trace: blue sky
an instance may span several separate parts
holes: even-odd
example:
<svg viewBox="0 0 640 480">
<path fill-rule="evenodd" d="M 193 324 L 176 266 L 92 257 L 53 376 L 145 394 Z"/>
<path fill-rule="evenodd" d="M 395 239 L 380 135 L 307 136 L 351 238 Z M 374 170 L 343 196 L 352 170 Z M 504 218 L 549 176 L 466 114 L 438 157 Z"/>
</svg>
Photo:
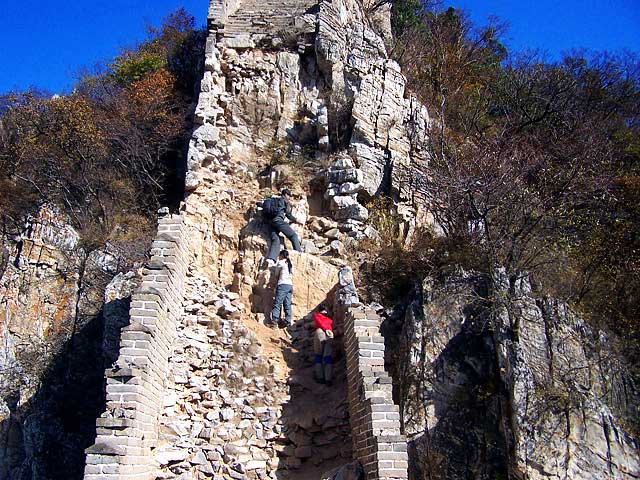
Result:
<svg viewBox="0 0 640 480">
<path fill-rule="evenodd" d="M 170 12 L 182 5 L 195 16 L 199 24 L 204 25 L 209 0 L 109 0 L 105 2 L 87 2 L 83 0 L 0 0 L 0 92 L 34 86 L 54 93 L 68 90 L 81 69 L 91 69 L 97 64 L 104 63 L 117 54 L 121 47 L 131 46 L 145 37 L 145 25 L 152 24 L 157 25 Z M 596 50 L 626 48 L 640 52 L 640 0 L 450 0 L 444 0 L 443 5 L 465 9 L 476 23 L 484 24 L 490 15 L 498 16 L 510 25 L 506 37 L 507 45 L 513 49 L 538 48 L 549 52 L 551 58 L 556 58 L 563 51 L 580 47 Z"/>
<path fill-rule="evenodd" d="M 199 25 L 204 25 L 209 0 L 111 0 L 92 2 L 84 0 L 0 0 L 0 93 L 14 88 L 25 89 L 31 85 L 49 90 L 53 93 L 67 89 L 73 84 L 78 72 L 83 69 L 91 69 L 99 62 L 105 63 L 116 55 L 122 47 L 132 46 L 146 37 L 145 25 L 158 25 L 169 13 L 182 6 L 195 16 Z"/>
<path fill-rule="evenodd" d="M 584 48 L 595 51 L 606 50 L 618 51 L 624 49 L 640 52 L 640 0 L 454 0 L 448 1 L 444 0 L 444 4 L 459 8 L 467 12 L 476 24 L 486 24 L 490 16 L 495 16 L 506 22 L 509 27 L 505 37 L 509 49 L 514 51 L 533 48 L 539 49 L 549 54 L 551 60 L 558 59 L 562 53 L 577 48 Z"/>
</svg>

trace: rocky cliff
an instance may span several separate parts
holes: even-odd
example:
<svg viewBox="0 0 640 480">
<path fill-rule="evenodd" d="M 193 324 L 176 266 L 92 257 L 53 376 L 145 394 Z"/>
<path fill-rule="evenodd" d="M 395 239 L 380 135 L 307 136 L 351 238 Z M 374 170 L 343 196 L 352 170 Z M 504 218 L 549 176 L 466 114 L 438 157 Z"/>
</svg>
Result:
<svg viewBox="0 0 640 480">
<path fill-rule="evenodd" d="M 640 477 L 637 444 L 616 418 L 616 412 L 638 403 L 632 385 L 607 348 L 606 338 L 591 330 L 563 304 L 534 297 L 526 279 L 502 279 L 496 292 L 464 272 L 447 280 L 422 279 L 406 304 L 363 307 L 348 265 L 355 253 L 380 236 L 368 221 L 370 200 L 385 194 L 404 238 L 432 219 L 422 194 L 429 164 L 426 143 L 431 122 L 426 108 L 407 92 L 400 66 L 388 56 L 389 11 L 358 0 L 211 0 L 203 79 L 187 161 L 186 196 L 177 212 L 162 211 L 158 233 L 145 266 L 138 271 L 116 276 L 106 288 L 118 256 L 107 250 L 85 253 L 68 227 L 57 225 L 55 234 L 35 226 L 2 257 L 4 371 L 43 381 L 5 389 L 0 478 L 77 478 L 94 479 L 347 479 L 366 473 L 366 479 L 560 479 L 628 479 Z M 285 185 L 295 191 L 294 211 L 304 251 L 293 255 L 295 325 L 286 332 L 264 326 L 272 302 L 274 274 L 264 263 L 269 228 L 261 215 L 261 200 Z M 311 312 L 321 301 L 331 304 L 336 320 L 336 380 L 332 388 L 312 382 Z M 42 375 L 27 375 L 26 338 L 37 339 L 39 347 L 64 327 L 67 351 L 50 353 L 55 368 Z M 83 419 L 74 424 L 69 412 L 80 412 Z"/>
<path fill-rule="evenodd" d="M 590 328 L 564 304 L 547 298 L 535 298 L 527 278 L 509 280 L 503 276 L 498 291 L 490 293 L 476 275 L 462 274 L 444 281 L 428 278 L 415 289 L 412 301 L 388 316 L 386 328 L 392 358 L 387 359 L 394 365 L 405 430 L 411 440 L 412 476 L 416 478 L 525 478 L 538 479 L 561 478 L 635 478 L 639 470 L 637 440 L 627 433 L 616 415 L 637 404 L 637 393 L 630 377 L 616 358 L 606 336 Z"/>
<path fill-rule="evenodd" d="M 45 207 L 25 225 L 22 235 L 4 240 L 5 254 L 0 271 L 0 336 L 3 346 L 0 361 L 1 376 L 0 419 L 0 478 L 8 479 L 81 477 L 84 459 L 83 451 L 95 435 L 93 419 L 104 404 L 102 389 L 103 376 L 102 309 L 108 309 L 117 292 L 110 292 L 107 305 L 102 304 L 104 289 L 118 267 L 120 255 L 109 248 L 88 251 L 79 246 L 79 236 L 52 207 Z"/>
</svg>

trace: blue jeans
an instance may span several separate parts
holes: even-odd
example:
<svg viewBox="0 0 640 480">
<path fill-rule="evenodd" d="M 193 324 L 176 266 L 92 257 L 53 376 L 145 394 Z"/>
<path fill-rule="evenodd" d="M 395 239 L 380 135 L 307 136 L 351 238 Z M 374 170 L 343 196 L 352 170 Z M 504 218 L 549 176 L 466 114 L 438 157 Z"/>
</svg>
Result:
<svg viewBox="0 0 640 480">
<path fill-rule="evenodd" d="M 281 309 L 284 303 L 285 318 L 285 322 L 290 325 L 291 323 L 291 315 L 292 292 L 293 292 L 292 285 L 281 284 L 276 287 L 275 295 L 271 317 L 272 322 L 280 321 L 281 315 Z"/>
</svg>

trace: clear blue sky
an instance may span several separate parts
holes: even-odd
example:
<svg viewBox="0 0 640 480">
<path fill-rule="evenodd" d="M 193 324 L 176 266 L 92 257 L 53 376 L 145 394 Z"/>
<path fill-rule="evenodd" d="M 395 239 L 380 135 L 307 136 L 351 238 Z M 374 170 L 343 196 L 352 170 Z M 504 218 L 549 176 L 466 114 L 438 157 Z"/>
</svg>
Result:
<svg viewBox="0 0 640 480">
<path fill-rule="evenodd" d="M 83 69 L 92 69 L 98 62 L 106 63 L 118 53 L 122 47 L 132 46 L 145 38 L 147 24 L 158 25 L 169 13 L 182 6 L 195 16 L 199 25 L 205 25 L 208 0 L 107 0 L 90 2 L 85 0 L 0 0 L 0 93 L 12 89 L 24 89 L 30 86 L 46 89 L 53 93 L 69 89 L 73 84 L 77 73 Z"/>
<path fill-rule="evenodd" d="M 131 46 L 145 37 L 145 25 L 159 23 L 166 15 L 181 5 L 196 17 L 198 24 L 204 25 L 209 0 L 109 0 L 101 2 L 88 2 L 81 0 L 0 0 L 0 92 L 33 86 L 53 92 L 68 91 L 80 69 L 90 69 L 96 64 L 105 63 L 117 53 L 121 47 Z M 594 50 L 626 48 L 640 52 L 640 0 L 444 0 L 444 5 L 465 9 L 477 23 L 483 24 L 491 14 L 497 16 L 511 25 L 507 34 L 507 45 L 513 49 L 540 48 L 549 52 L 552 58 L 571 48 L 585 47 Z"/>
<path fill-rule="evenodd" d="M 452 6 L 466 11 L 476 24 L 486 24 L 491 15 L 507 22 L 509 28 L 505 36 L 507 45 L 510 51 L 535 48 L 547 52 L 550 60 L 558 59 L 562 53 L 577 48 L 584 48 L 594 51 L 608 50 L 617 51 L 624 49 L 640 52 L 640 0 L 449 0 L 443 0 L 444 6 Z"/>
</svg>

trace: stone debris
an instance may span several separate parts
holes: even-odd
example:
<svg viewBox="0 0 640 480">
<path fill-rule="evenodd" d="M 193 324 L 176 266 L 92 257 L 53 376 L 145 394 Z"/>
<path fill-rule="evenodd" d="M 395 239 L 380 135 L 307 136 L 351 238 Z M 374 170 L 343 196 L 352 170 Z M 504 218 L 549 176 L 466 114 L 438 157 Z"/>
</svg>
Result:
<svg viewBox="0 0 640 480">
<path fill-rule="evenodd" d="M 184 316 L 178 327 L 177 339 L 170 360 L 170 377 L 163 398 L 159 445 L 154 451 L 154 457 L 159 467 L 157 478 L 170 479 L 185 478 L 281 479 L 288 478 L 288 473 L 303 468 L 305 464 L 350 459 L 351 444 L 346 398 L 340 393 L 341 401 L 333 409 L 321 404 L 322 414 L 300 410 L 300 399 L 294 398 L 309 390 L 310 372 L 305 372 L 299 383 L 292 377 L 287 383 L 277 372 L 278 365 L 263 353 L 258 337 L 239 319 L 222 313 L 217 305 L 237 300 L 238 295 L 218 287 L 204 277 L 192 275 L 189 279 L 184 301 Z M 290 335 L 299 351 L 301 365 L 312 366 L 311 322 L 303 319 Z M 244 312 L 245 306 L 236 303 L 238 311 Z M 207 322 L 200 321 L 203 316 L 208 318 Z"/>
</svg>

